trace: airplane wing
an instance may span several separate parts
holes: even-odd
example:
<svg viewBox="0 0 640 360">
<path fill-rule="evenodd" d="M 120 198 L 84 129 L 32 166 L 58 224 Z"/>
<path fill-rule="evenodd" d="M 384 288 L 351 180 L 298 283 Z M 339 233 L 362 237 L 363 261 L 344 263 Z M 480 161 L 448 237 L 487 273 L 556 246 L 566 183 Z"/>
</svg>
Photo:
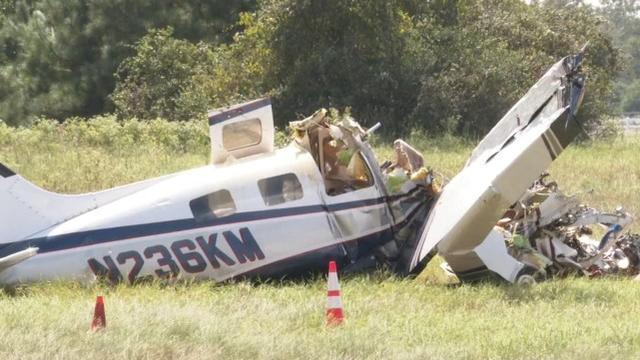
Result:
<svg viewBox="0 0 640 360">
<path fill-rule="evenodd" d="M 420 236 L 418 245 L 409 266 L 410 271 L 423 269 L 429 259 L 428 254 L 437 246 L 440 253 L 456 273 L 472 272 L 488 267 L 473 250 L 485 240 L 507 207 L 515 203 L 538 177 L 583 129 L 575 117 L 584 93 L 585 76 L 579 73 L 583 52 L 576 55 L 566 57 L 554 65 L 500 121 L 474 150 L 465 168 L 446 185 L 431 211 Z"/>
</svg>

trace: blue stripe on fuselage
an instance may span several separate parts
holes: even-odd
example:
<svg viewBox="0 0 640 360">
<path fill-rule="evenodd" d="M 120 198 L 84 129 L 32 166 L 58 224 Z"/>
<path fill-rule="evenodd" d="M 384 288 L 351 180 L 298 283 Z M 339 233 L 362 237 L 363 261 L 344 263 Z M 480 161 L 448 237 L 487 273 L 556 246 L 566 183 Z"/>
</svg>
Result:
<svg viewBox="0 0 640 360">
<path fill-rule="evenodd" d="M 192 218 L 108 228 L 29 239 L 0 245 L 0 258 L 31 247 L 39 247 L 39 253 L 44 253 L 67 250 L 79 247 L 88 246 L 141 237 L 166 234 L 167 233 L 232 224 L 316 213 L 340 211 L 381 204 L 387 202 L 385 197 L 361 200 L 336 204 L 316 205 L 238 213 L 222 218 L 197 221 Z M 413 190 L 402 196 L 411 196 L 415 190 Z"/>
</svg>

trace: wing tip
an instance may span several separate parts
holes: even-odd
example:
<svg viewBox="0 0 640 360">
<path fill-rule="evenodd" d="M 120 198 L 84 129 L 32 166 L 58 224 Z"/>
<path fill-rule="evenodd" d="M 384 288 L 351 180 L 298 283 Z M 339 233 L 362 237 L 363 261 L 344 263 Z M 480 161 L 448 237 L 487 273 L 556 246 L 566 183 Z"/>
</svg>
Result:
<svg viewBox="0 0 640 360">
<path fill-rule="evenodd" d="M 5 164 L 0 163 L 0 177 L 5 178 L 7 178 L 16 175 L 16 173 L 4 165 Z"/>
</svg>

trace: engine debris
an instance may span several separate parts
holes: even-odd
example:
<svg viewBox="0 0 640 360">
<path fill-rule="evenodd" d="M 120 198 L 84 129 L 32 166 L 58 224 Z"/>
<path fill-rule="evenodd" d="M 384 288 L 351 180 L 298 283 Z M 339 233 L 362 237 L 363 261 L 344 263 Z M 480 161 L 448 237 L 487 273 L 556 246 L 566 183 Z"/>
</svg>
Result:
<svg viewBox="0 0 640 360">
<path fill-rule="evenodd" d="M 625 231 L 633 221 L 633 217 L 621 207 L 610 213 L 604 212 L 580 203 L 576 196 L 567 196 L 560 190 L 555 182 L 546 180 L 549 175 L 545 173 L 536 181 L 522 198 L 508 209 L 496 226 L 506 241 L 509 254 L 519 261 L 536 270 L 534 277 L 538 280 L 575 274 L 592 278 L 612 274 L 636 275 L 640 273 L 640 234 L 635 234 Z"/>
</svg>

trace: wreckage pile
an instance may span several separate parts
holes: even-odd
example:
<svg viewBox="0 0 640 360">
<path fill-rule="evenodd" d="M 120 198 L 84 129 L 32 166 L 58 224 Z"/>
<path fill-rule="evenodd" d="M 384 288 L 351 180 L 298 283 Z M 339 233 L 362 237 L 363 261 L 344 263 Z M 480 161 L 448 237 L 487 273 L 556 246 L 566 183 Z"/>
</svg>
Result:
<svg viewBox="0 0 640 360">
<path fill-rule="evenodd" d="M 633 222 L 633 217 L 620 208 L 611 213 L 605 213 L 580 203 L 575 196 L 567 196 L 561 192 L 555 182 L 547 182 L 548 174 L 543 174 L 519 201 L 511 207 L 497 224 L 508 245 L 508 251 L 514 258 L 536 270 L 534 275 L 535 280 L 542 280 L 550 277 L 574 274 L 596 277 L 608 274 L 637 275 L 640 271 L 640 234 L 625 233 L 625 229 Z"/>
</svg>

